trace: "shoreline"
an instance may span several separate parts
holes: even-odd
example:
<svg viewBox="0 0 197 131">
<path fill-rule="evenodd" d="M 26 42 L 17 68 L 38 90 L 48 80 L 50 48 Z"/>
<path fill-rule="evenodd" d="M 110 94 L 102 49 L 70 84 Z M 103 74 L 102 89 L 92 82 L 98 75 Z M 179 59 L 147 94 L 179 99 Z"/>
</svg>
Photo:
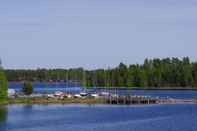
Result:
<svg viewBox="0 0 197 131">
<path fill-rule="evenodd" d="M 197 91 L 197 88 L 180 88 L 182 87 L 178 88 L 161 88 L 163 87 L 157 88 L 146 88 L 145 87 L 143 88 L 144 87 L 140 88 L 124 87 L 106 87 L 108 88 L 102 87 L 85 87 L 87 88 L 80 87 L 83 89 L 103 89 L 112 90 L 116 89 L 121 90 L 151 90 L 155 91 L 153 90 L 158 91 L 156 90 L 160 91 L 158 90 L 162 91 L 169 90 L 170 92 L 170 90 L 174 91 L 172 90 L 176 91 L 180 90 L 180 91 L 184 90 L 182 91 Z"/>
<path fill-rule="evenodd" d="M 152 104 L 109 104 L 105 99 L 101 98 L 73 98 L 57 99 L 39 98 L 18 98 L 12 99 L 14 98 L 10 98 L 6 101 L 2 102 L 0 102 L 0 106 L 9 105 L 33 105 L 37 104 L 42 105 L 59 104 L 80 104 L 97 105 L 101 104 L 106 105 L 150 105 Z M 197 104 L 197 99 L 186 100 L 182 99 L 170 99 L 172 100 L 160 101 L 158 102 L 151 105 L 158 105 L 163 104 L 163 105 L 168 104 Z"/>
<path fill-rule="evenodd" d="M 9 98 L 7 101 L 0 103 L 0 105 L 15 105 L 20 104 L 18 105 L 23 104 L 44 104 L 42 105 L 47 104 L 107 104 L 106 101 L 106 100 L 99 98 L 100 99 L 86 98 L 71 98 L 61 99 L 63 100 L 59 99 L 55 99 L 41 98 L 18 98 L 12 99 L 14 98 Z"/>
</svg>

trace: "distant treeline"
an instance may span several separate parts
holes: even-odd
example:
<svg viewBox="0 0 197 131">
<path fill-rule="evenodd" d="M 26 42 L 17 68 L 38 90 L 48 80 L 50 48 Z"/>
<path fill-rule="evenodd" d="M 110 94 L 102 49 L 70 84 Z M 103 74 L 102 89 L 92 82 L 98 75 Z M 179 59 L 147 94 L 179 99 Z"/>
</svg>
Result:
<svg viewBox="0 0 197 131">
<path fill-rule="evenodd" d="M 59 80 L 68 81 L 79 82 L 82 86 L 91 87 L 145 87 L 149 88 L 156 87 L 158 88 L 163 87 L 186 87 L 184 88 L 191 87 L 197 87 L 197 62 L 190 62 L 190 58 L 186 57 L 182 59 L 176 58 L 154 59 L 145 59 L 144 64 L 138 64 L 126 65 L 121 63 L 115 68 L 104 69 L 88 70 L 84 70 L 83 68 L 67 69 L 48 69 L 26 70 L 5 70 L 7 77 L 8 81 L 21 81 L 25 80 L 36 81 L 61 81 Z"/>
</svg>

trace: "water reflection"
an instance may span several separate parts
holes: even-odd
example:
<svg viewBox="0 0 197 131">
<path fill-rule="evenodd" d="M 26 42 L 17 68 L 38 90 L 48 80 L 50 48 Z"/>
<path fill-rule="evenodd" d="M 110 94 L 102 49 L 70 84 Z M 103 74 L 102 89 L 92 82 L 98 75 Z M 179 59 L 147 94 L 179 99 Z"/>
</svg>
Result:
<svg viewBox="0 0 197 131">
<path fill-rule="evenodd" d="M 7 116 L 8 110 L 7 112 L 7 107 L 1 107 L 0 105 L 0 123 L 5 122 L 7 120 Z"/>
<path fill-rule="evenodd" d="M 0 106 L 0 131 L 6 131 L 6 127 L 5 123 L 7 120 L 8 110 L 7 112 L 7 107 Z"/>
</svg>

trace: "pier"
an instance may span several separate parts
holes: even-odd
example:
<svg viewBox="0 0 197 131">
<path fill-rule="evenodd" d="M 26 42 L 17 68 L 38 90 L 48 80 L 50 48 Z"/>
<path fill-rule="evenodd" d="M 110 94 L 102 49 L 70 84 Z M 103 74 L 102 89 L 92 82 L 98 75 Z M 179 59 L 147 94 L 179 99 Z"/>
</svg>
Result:
<svg viewBox="0 0 197 131">
<path fill-rule="evenodd" d="M 106 99 L 106 103 L 109 104 L 123 104 L 127 105 L 136 104 L 156 104 L 158 103 L 158 99 L 153 98 L 149 97 L 139 96 L 109 96 L 104 99 Z"/>
</svg>

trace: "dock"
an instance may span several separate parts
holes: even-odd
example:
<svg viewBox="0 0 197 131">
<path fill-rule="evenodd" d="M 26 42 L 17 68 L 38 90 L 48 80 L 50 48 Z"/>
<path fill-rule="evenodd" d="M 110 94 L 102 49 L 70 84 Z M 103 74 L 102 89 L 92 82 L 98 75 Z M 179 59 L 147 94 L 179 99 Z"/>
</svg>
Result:
<svg viewBox="0 0 197 131">
<path fill-rule="evenodd" d="M 109 96 L 104 99 L 106 99 L 106 103 L 109 104 L 123 104 L 127 105 L 136 104 L 156 104 L 158 103 L 158 99 L 149 97 L 139 96 Z"/>
</svg>

